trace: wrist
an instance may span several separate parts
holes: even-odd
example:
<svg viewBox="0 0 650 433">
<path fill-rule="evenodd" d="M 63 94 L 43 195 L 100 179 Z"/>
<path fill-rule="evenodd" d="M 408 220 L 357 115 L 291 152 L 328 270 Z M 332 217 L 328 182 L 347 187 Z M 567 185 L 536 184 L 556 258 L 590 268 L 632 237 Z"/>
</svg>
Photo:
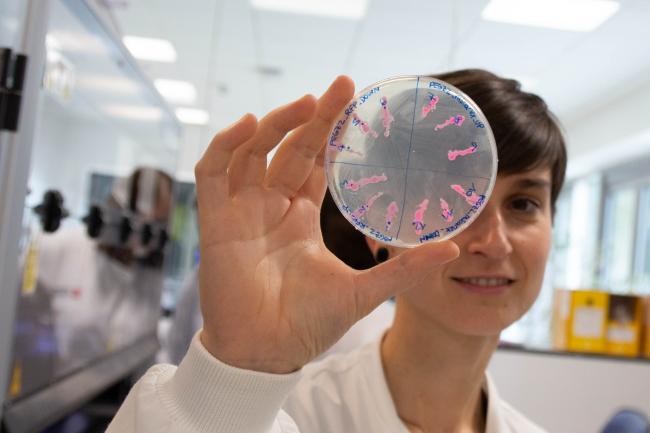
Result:
<svg viewBox="0 0 650 433">
<path fill-rule="evenodd" d="M 285 360 L 273 359 L 274 356 L 266 356 L 260 353 L 252 353 L 235 342 L 230 344 L 220 341 L 214 337 L 204 329 L 202 329 L 199 336 L 200 341 L 203 346 L 213 357 L 226 364 L 241 369 L 273 374 L 289 374 L 300 370 L 302 366 Z"/>
</svg>

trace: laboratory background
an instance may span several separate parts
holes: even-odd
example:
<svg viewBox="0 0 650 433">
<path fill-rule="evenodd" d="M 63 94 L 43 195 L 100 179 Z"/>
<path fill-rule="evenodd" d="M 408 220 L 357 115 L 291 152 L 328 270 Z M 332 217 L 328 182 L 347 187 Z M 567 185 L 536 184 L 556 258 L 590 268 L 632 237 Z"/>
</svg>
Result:
<svg viewBox="0 0 650 433">
<path fill-rule="evenodd" d="M 639 0 L 0 0 L 0 430 L 4 433 L 75 433 L 104 431 L 132 384 L 155 362 L 177 362 L 200 324 L 195 274 L 199 261 L 193 169 L 214 134 L 249 111 L 258 116 L 305 93 L 320 94 L 339 73 L 349 75 L 360 89 L 385 78 L 401 75 L 425 75 L 463 68 L 483 68 L 519 81 L 523 89 L 542 95 L 562 125 L 568 143 L 569 167 L 554 219 L 554 241 L 540 297 L 531 311 L 505 331 L 489 369 L 504 398 L 549 431 L 560 433 L 609 433 L 620 417 L 650 418 L 650 1 Z M 386 320 L 369 321 L 356 338 L 364 342 L 385 330 Z"/>
</svg>

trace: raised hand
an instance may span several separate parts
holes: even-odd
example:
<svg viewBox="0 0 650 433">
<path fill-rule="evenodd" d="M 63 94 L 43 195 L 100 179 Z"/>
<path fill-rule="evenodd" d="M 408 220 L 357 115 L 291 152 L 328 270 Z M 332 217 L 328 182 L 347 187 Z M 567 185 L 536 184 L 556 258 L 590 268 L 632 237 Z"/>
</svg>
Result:
<svg viewBox="0 0 650 433">
<path fill-rule="evenodd" d="M 458 248 L 451 242 L 428 244 L 411 250 L 370 270 L 360 271 L 349 268 L 325 248 L 320 231 L 320 208 L 326 187 L 323 165 L 324 145 L 333 122 L 353 96 L 354 86 L 348 77 L 338 77 L 319 100 L 309 95 L 274 110 L 259 121 L 249 114 L 216 135 L 196 167 L 201 257 L 199 279 L 204 326 L 201 336 L 202 343 L 215 357 L 235 367 L 275 373 L 287 373 L 298 369 L 332 345 L 357 321 L 386 299 L 421 282 L 433 266 L 451 260 L 458 255 Z M 280 143 L 279 148 L 267 170 L 267 153 Z"/>
</svg>

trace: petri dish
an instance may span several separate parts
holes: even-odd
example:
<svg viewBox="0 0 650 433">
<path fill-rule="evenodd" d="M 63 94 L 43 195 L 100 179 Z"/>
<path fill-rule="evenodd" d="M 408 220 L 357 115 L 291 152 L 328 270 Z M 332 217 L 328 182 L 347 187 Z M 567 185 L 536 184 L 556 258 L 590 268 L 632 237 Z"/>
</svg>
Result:
<svg viewBox="0 0 650 433">
<path fill-rule="evenodd" d="M 460 233 L 477 218 L 491 194 L 496 178 L 498 162 L 495 139 L 486 118 L 475 102 L 454 86 L 434 78 L 425 76 L 400 76 L 380 81 L 360 91 L 341 113 L 328 137 L 325 159 L 325 168 L 329 190 L 340 211 L 351 224 L 367 236 L 397 247 L 413 247 L 423 243 L 448 239 Z"/>
</svg>

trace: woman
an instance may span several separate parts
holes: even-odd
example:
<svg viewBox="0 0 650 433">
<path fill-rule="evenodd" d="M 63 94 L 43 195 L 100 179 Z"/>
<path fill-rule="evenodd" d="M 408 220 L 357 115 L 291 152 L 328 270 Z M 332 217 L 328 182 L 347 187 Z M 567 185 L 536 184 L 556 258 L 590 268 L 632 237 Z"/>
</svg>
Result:
<svg viewBox="0 0 650 433">
<path fill-rule="evenodd" d="M 463 90 L 480 105 L 495 132 L 500 160 L 499 173 L 492 195 L 477 220 L 452 241 L 426 244 L 410 250 L 389 248 L 369 239 L 368 244 L 381 263 L 365 272 L 347 267 L 323 246 L 318 220 L 319 209 L 325 189 L 322 149 L 334 119 L 353 96 L 353 83 L 346 77 L 338 77 L 319 100 L 309 95 L 273 111 L 258 122 L 250 114 L 216 136 L 196 168 L 201 240 L 200 290 L 204 325 L 177 371 L 171 366 L 155 366 L 135 386 L 108 431 L 231 432 L 385 432 L 535 432 L 541 430 L 501 400 L 484 372 L 502 330 L 526 312 L 539 292 L 550 246 L 552 210 L 564 178 L 566 151 L 559 129 L 541 98 L 520 91 L 517 83 L 479 70 L 468 70 L 437 76 Z M 382 339 L 351 354 L 333 357 L 303 369 L 305 365 L 334 343 L 350 326 L 390 296 L 398 297 L 394 324 Z M 282 142 L 268 169 L 266 165 L 266 152 Z M 287 412 L 279 410 L 287 398 Z"/>
</svg>

